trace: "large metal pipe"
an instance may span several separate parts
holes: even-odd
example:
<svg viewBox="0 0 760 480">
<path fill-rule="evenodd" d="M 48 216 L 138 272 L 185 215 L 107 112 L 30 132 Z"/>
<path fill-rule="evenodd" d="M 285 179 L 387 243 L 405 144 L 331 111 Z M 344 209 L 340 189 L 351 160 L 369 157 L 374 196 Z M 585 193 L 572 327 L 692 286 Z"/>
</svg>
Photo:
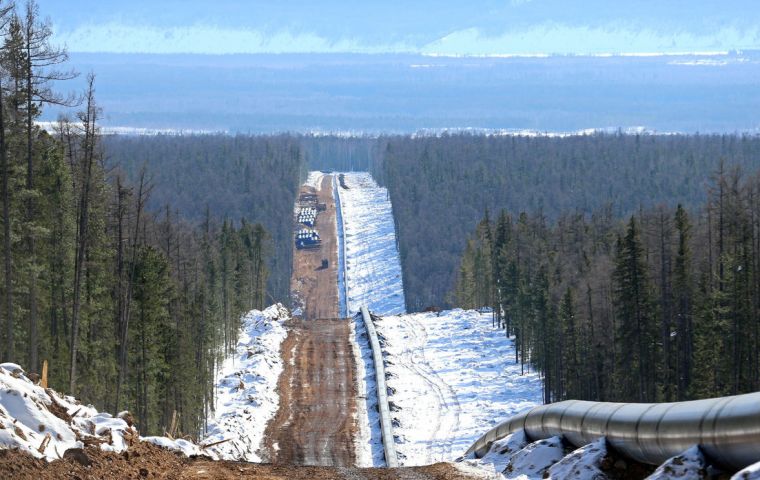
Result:
<svg viewBox="0 0 760 480">
<path fill-rule="evenodd" d="M 385 376 L 382 352 L 372 318 L 366 306 L 362 306 L 360 309 L 367 331 L 371 346 L 376 379 L 378 407 L 380 419 L 381 430 L 381 434 L 384 450 L 384 454 L 387 467 L 394 468 L 398 466 L 397 455 L 395 449 L 395 442 L 392 430 L 392 426 L 387 395 L 387 387 L 385 381 Z"/>
<path fill-rule="evenodd" d="M 492 443 L 522 428 L 530 440 L 534 441 L 560 435 L 578 448 L 603 436 L 619 452 L 639 462 L 657 465 L 695 445 L 699 445 L 704 453 L 713 461 L 722 466 L 737 470 L 760 461 L 760 393 L 684 402 L 654 404 L 593 402 L 572 400 L 539 406 L 515 416 L 496 426 L 481 437 L 466 452 L 480 457 L 487 453 Z"/>
<path fill-rule="evenodd" d="M 346 318 L 350 316 L 350 306 L 348 292 L 347 266 L 345 225 L 344 225 L 342 209 L 342 200 L 335 174 L 332 179 L 334 198 L 336 210 L 336 225 L 340 246 L 338 250 L 339 264 L 338 272 L 339 280 L 339 286 L 342 284 L 342 289 L 339 287 L 339 305 L 341 317 Z"/>
</svg>

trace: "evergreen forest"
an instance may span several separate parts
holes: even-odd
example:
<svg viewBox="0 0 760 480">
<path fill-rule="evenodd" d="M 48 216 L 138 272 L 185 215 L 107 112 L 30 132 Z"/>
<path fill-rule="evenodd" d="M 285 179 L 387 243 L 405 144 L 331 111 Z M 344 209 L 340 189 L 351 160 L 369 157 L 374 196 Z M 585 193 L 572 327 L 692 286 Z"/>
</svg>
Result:
<svg viewBox="0 0 760 480">
<path fill-rule="evenodd" d="M 99 126 L 104 114 L 98 106 L 96 74 L 79 74 L 67 68 L 67 50 L 53 44 L 51 26 L 33 0 L 0 10 L 0 152 L 3 274 L 0 280 L 0 359 L 21 365 L 29 372 L 42 373 L 47 364 L 49 386 L 109 411 L 131 410 L 143 435 L 164 433 L 172 418 L 178 418 L 178 433 L 196 435 L 201 431 L 213 400 L 213 377 L 218 363 L 235 345 L 242 312 L 270 304 L 272 293 L 267 287 L 272 271 L 278 280 L 269 284 L 283 296 L 285 268 L 273 262 L 276 244 L 264 223 L 279 235 L 289 222 L 272 220 L 291 207 L 300 172 L 299 153 L 289 140 L 200 137 L 188 142 L 177 137 L 145 138 L 139 142 L 104 137 Z M 44 130 L 36 123 L 42 112 L 53 105 L 69 112 Z M 214 178 L 249 194 L 236 210 L 227 207 L 228 188 L 220 188 Z M 86 91 L 64 95 L 67 81 L 79 75 L 86 75 Z M 275 190 L 262 180 L 264 173 L 279 175 Z M 192 168 L 175 164 L 181 155 L 193 158 Z M 225 173 L 200 182 L 203 174 L 215 168 Z M 261 213 L 268 204 L 283 207 Z M 217 161 L 219 157 L 229 159 L 230 167 Z M 181 189 L 169 190 L 165 185 L 172 182 Z M 162 163 L 175 169 L 154 168 Z"/>
<path fill-rule="evenodd" d="M 545 402 L 573 399 L 652 402 L 675 401 L 747 393 L 760 389 L 760 186 L 760 173 L 744 174 L 741 168 L 720 163 L 709 179 L 702 203 L 691 207 L 661 205 L 641 209 L 622 220 L 608 205 L 590 213 L 570 212 L 551 220 L 539 212 L 514 214 L 502 209 L 493 219 L 487 211 L 467 241 L 458 271 L 454 291 L 457 304 L 469 308 L 490 307 L 494 325 L 515 338 L 517 361 L 543 373 Z"/>
<path fill-rule="evenodd" d="M 530 212 L 551 226 L 565 215 L 587 216 L 604 212 L 614 219 L 625 218 L 661 204 L 674 207 L 679 203 L 690 210 L 702 205 L 710 184 L 709 178 L 721 162 L 750 171 L 760 168 L 760 137 L 748 135 L 636 135 L 600 134 L 557 136 L 510 136 L 461 134 L 433 136 L 396 136 L 379 138 L 372 164 L 372 175 L 388 188 L 392 200 L 400 248 L 407 308 L 413 312 L 433 306 L 449 307 L 458 303 L 449 294 L 455 285 L 458 267 L 468 238 L 485 211 Z"/>
</svg>

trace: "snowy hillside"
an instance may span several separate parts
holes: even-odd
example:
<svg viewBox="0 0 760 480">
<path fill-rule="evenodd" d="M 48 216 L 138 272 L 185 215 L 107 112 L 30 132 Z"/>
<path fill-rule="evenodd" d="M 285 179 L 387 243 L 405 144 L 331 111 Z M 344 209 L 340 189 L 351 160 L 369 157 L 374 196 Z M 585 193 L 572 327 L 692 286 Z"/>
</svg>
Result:
<svg viewBox="0 0 760 480">
<path fill-rule="evenodd" d="M 529 443 L 523 430 L 519 430 L 494 443 L 488 453 L 481 459 L 465 459 L 464 464 L 486 470 L 490 473 L 498 473 L 503 480 L 564 480 L 570 478 L 577 480 L 602 480 L 610 478 L 640 478 L 648 480 L 679 480 L 713 478 L 730 478 L 724 474 L 708 476 L 710 462 L 697 446 L 689 447 L 686 451 L 667 460 L 655 470 L 650 466 L 639 465 L 626 459 L 607 447 L 604 437 L 580 448 L 573 447 L 559 437 L 553 437 Z M 760 480 L 760 462 L 734 474 L 729 480 Z"/>
<path fill-rule="evenodd" d="M 423 313 L 384 317 L 376 322 L 385 354 L 391 405 L 400 463 L 404 465 L 421 465 L 442 461 L 451 461 L 462 455 L 477 438 L 497 423 L 516 413 L 542 403 L 542 383 L 537 373 L 527 371 L 522 375 L 520 365 L 514 363 L 514 345 L 500 330 L 491 327 L 491 315 L 475 311 L 453 310 L 439 313 Z"/>
<path fill-rule="evenodd" d="M 348 189 L 337 187 L 340 196 L 343 224 L 345 231 L 346 266 L 349 316 L 357 312 L 362 305 L 366 305 L 373 313 L 380 315 L 400 314 L 406 312 L 403 289 L 401 265 L 396 243 L 394 221 L 391 203 L 386 189 L 378 186 L 369 173 L 345 173 L 345 183 Z"/>
<path fill-rule="evenodd" d="M 99 445 L 103 451 L 121 452 L 136 441 L 146 441 L 189 455 L 204 455 L 215 457 L 212 453 L 187 440 L 164 437 L 140 437 L 138 432 L 132 425 L 132 420 L 129 412 L 122 412 L 117 417 L 98 411 L 91 405 L 83 405 L 73 397 L 62 395 L 31 380 L 18 364 L 4 363 L 0 365 L 0 449 L 15 448 L 40 458 L 50 461 L 62 458 L 67 449 L 82 448 L 86 445 Z"/>
<path fill-rule="evenodd" d="M 289 311 L 280 304 L 276 304 L 263 311 L 253 310 L 243 318 L 243 323 L 235 354 L 227 358 L 223 364 L 216 383 L 215 410 L 210 419 L 204 444 L 226 441 L 208 449 L 223 459 L 259 462 L 260 458 L 258 452 L 267 423 L 275 414 L 279 405 L 279 397 L 275 390 L 278 379 L 283 369 L 280 353 L 280 345 L 287 335 L 284 322 L 291 317 Z"/>
</svg>

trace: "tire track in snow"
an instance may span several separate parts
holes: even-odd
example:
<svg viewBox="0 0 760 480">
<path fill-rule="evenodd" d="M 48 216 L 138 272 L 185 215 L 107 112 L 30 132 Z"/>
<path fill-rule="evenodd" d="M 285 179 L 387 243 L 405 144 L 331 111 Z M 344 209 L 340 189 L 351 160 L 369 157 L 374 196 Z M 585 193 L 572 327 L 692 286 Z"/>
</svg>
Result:
<svg viewBox="0 0 760 480">
<path fill-rule="evenodd" d="M 411 319 L 412 330 L 422 332 L 423 339 L 422 346 L 419 350 L 419 355 L 423 361 L 415 363 L 418 370 L 431 384 L 439 400 L 439 423 L 435 438 L 438 445 L 443 445 L 444 458 L 453 458 L 453 433 L 457 431 L 459 426 L 459 419 L 461 408 L 456 393 L 435 371 L 430 365 L 426 357 L 426 346 L 428 342 L 428 333 L 424 325 L 414 317 L 406 317 Z"/>
</svg>

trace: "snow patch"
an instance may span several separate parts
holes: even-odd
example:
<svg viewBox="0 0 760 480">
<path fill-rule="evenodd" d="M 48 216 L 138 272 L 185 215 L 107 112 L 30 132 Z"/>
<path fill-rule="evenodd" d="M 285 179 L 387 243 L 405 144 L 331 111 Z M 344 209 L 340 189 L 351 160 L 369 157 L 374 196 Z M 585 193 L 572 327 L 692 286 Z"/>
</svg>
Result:
<svg viewBox="0 0 760 480">
<path fill-rule="evenodd" d="M 669 459 L 659 466 L 655 472 L 646 479 L 649 480 L 691 479 L 699 478 L 706 478 L 707 474 L 707 463 L 705 458 L 698 446 L 693 446 L 684 452 Z"/>
<path fill-rule="evenodd" d="M 475 460 L 465 460 L 465 462 L 482 466 L 491 466 L 495 472 L 502 472 L 506 469 L 514 455 L 521 450 L 526 447 L 529 443 L 523 430 L 521 429 L 501 439 L 494 442 L 486 455 L 479 459 Z"/>
<path fill-rule="evenodd" d="M 361 306 L 365 306 L 375 315 L 392 315 L 406 312 L 400 259 L 396 241 L 395 226 L 390 198 L 387 189 L 378 186 L 369 173 L 344 173 L 344 181 L 348 189 L 338 187 L 340 197 L 342 220 L 345 233 L 345 260 L 348 316 L 358 312 Z"/>
<path fill-rule="evenodd" d="M 607 455 L 606 442 L 606 438 L 601 438 L 574 451 L 555 464 L 548 470 L 549 478 L 559 480 L 571 478 L 581 480 L 606 480 L 607 476 L 601 469 L 601 464 Z"/>
<path fill-rule="evenodd" d="M 531 443 L 513 455 L 509 463 L 503 473 L 505 478 L 510 479 L 529 480 L 545 478 L 545 473 L 565 456 L 562 441 L 560 437 L 552 437 Z M 568 478 L 566 477 L 554 477 L 557 478 Z"/>
<path fill-rule="evenodd" d="M 203 443 L 207 445 L 222 442 L 207 449 L 217 455 L 220 459 L 260 462 L 259 450 L 267 423 L 274 417 L 279 405 L 279 397 L 276 391 L 277 382 L 284 367 L 280 354 L 280 347 L 287 334 L 284 322 L 290 318 L 290 312 L 282 304 L 276 304 L 263 311 L 253 310 L 243 317 L 241 330 L 235 352 L 223 362 L 215 388 L 215 410 L 212 414 Z"/>
<path fill-rule="evenodd" d="M 214 453 L 203 451 L 202 447 L 186 440 L 176 440 L 166 437 L 140 437 L 138 432 L 132 425 L 132 420 L 129 412 L 122 412 L 115 417 L 108 413 L 97 411 L 92 405 L 83 405 L 73 397 L 60 394 L 49 388 L 45 389 L 30 379 L 19 365 L 12 363 L 2 363 L 0 367 L 0 449 L 17 449 L 38 458 L 50 461 L 61 458 L 66 450 L 73 448 L 82 448 L 87 444 L 97 444 L 104 451 L 120 452 L 126 450 L 131 443 L 137 441 L 147 441 L 189 455 L 205 455 L 215 459 Z"/>
<path fill-rule="evenodd" d="M 322 182 L 324 175 L 321 171 L 309 171 L 306 182 L 302 185 L 306 186 L 311 187 L 318 190 Z"/>
<path fill-rule="evenodd" d="M 523 373 L 519 363 L 515 363 L 513 340 L 506 338 L 503 331 L 492 327 L 491 314 L 458 309 L 439 313 L 423 313 L 384 317 L 375 322 L 385 357 L 387 382 L 400 464 L 408 466 L 453 460 L 462 455 L 477 438 L 501 421 L 524 410 L 542 404 L 542 382 L 538 374 L 527 367 Z"/>
<path fill-rule="evenodd" d="M 759 462 L 745 468 L 737 473 L 731 477 L 731 480 L 760 480 L 760 462 Z"/>
</svg>

